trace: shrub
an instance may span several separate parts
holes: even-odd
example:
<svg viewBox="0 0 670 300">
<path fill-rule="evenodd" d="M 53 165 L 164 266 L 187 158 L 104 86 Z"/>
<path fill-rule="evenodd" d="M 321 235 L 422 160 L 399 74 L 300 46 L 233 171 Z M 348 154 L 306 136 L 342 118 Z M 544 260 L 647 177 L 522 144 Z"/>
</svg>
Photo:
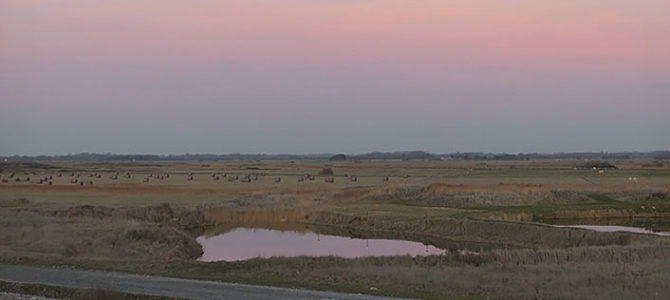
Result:
<svg viewBox="0 0 670 300">
<path fill-rule="evenodd" d="M 324 168 L 318 173 L 321 175 L 333 175 L 334 173 L 332 169 L 333 168 Z"/>
<path fill-rule="evenodd" d="M 581 168 L 591 169 L 595 168 L 596 169 L 617 169 L 617 167 L 607 162 L 603 161 L 590 161 L 581 166 Z"/>
</svg>

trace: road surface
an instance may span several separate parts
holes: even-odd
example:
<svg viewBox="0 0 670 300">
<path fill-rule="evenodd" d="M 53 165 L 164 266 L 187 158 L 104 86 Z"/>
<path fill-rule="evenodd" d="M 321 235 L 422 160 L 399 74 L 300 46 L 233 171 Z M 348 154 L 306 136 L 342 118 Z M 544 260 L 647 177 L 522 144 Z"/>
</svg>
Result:
<svg viewBox="0 0 670 300">
<path fill-rule="evenodd" d="M 381 300 L 398 299 L 358 294 L 350 294 L 320 291 L 262 286 L 232 283 L 174 278 L 113 272 L 85 270 L 69 268 L 14 265 L 0 264 L 0 280 L 15 282 L 67 287 L 72 288 L 99 288 L 118 291 L 125 293 L 195 299 L 220 299 L 281 300 L 295 299 L 300 300 L 345 300 Z"/>
</svg>

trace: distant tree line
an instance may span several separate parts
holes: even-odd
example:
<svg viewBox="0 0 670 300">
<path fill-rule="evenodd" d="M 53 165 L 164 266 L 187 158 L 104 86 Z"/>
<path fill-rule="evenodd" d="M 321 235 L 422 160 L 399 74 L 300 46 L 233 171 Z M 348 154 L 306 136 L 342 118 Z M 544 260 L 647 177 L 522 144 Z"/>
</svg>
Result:
<svg viewBox="0 0 670 300">
<path fill-rule="evenodd" d="M 588 159 L 592 160 L 596 159 L 600 160 L 645 159 L 658 159 L 656 160 L 670 159 L 670 151 L 653 151 L 649 152 L 577 152 L 555 153 L 521 153 L 517 154 L 495 153 L 455 153 L 445 155 L 451 159 L 468 160 L 519 160 L 542 159 Z"/>
<path fill-rule="evenodd" d="M 228 154 L 192 154 L 170 155 L 136 154 L 85 153 L 50 156 L 5 156 L 0 159 L 11 161 L 81 161 L 85 162 L 108 161 L 249 161 L 272 160 L 322 160 L 345 161 L 384 160 L 510 160 L 555 159 L 621 160 L 626 159 L 647 159 L 670 160 L 670 151 L 634 152 L 581 152 L 559 153 L 521 153 L 517 154 L 472 152 L 461 152 L 446 154 L 434 154 L 423 151 L 405 151 L 403 152 L 374 152 L 356 155 L 332 154 L 307 154 L 303 155 L 293 154 L 242 154 L 238 153 Z"/>
</svg>

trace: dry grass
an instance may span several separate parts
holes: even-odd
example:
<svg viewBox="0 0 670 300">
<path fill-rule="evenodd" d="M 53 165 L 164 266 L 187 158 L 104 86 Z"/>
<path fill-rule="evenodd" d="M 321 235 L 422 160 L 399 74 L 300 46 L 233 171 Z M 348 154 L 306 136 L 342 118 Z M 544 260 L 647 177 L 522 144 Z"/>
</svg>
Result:
<svg viewBox="0 0 670 300">
<path fill-rule="evenodd" d="M 199 257 L 202 252 L 201 248 L 192 237 L 176 227 L 164 227 L 159 224 L 186 224 L 195 222 L 191 214 L 176 215 L 162 211 L 164 207 L 153 207 L 124 210 L 87 206 L 53 210 L 37 209 L 33 207 L 0 211 L 0 248 L 0 253 L 30 253 L 54 256 L 98 258 L 123 258 L 131 260 L 156 259 L 155 253 L 161 253 L 161 259 L 189 259 Z"/>
<path fill-rule="evenodd" d="M 335 184 L 323 183 L 323 177 L 298 183 L 298 178 L 307 174 L 317 175 L 326 163 L 314 161 L 266 162 L 205 163 L 193 162 L 135 164 L 131 163 L 69 164 L 6 166 L 2 178 L 11 172 L 36 178 L 53 175 L 53 186 L 22 182 L 0 183 L 0 261 L 51 264 L 73 264 L 85 267 L 143 272 L 175 276 L 337 290 L 432 299 L 485 297 L 523 299 L 638 298 L 649 299 L 670 293 L 667 281 L 670 268 L 667 238 L 623 233 L 599 233 L 580 229 L 560 228 L 529 222 L 544 216 L 556 218 L 595 218 L 627 216 L 665 216 L 669 211 L 670 167 L 645 168 L 641 162 L 615 162 L 620 169 L 598 174 L 590 170 L 573 170 L 579 161 L 483 162 L 403 162 L 327 163 L 335 174 Z M 257 259 L 234 263 L 201 263 L 193 261 L 202 251 L 194 238 L 201 234 L 217 234 L 239 226 L 314 231 L 330 234 L 375 238 L 400 238 L 428 243 L 452 250 L 445 256 L 344 259 L 334 257 Z M 265 173 L 252 183 L 214 181 L 211 173 L 243 176 L 252 173 Z M 102 175 L 92 185 L 76 186 L 70 183 L 70 173 Z M 169 173 L 171 178 L 141 183 L 144 176 Z M 113 173 L 131 171 L 132 178 L 109 179 Z M 358 182 L 346 181 L 342 174 L 357 175 Z M 632 175 L 640 180 L 636 185 L 627 181 Z M 185 180 L 189 171 L 194 174 L 194 181 Z M 475 252 L 461 255 L 462 248 Z"/>
</svg>

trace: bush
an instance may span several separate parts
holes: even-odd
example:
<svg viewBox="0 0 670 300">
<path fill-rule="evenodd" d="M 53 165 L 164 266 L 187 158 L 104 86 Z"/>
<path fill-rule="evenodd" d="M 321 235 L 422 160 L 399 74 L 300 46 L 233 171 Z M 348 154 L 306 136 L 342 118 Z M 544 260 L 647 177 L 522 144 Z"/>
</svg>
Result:
<svg viewBox="0 0 670 300">
<path fill-rule="evenodd" d="M 603 161 L 590 161 L 581 166 L 581 168 L 591 169 L 595 168 L 596 169 L 617 169 L 617 167 L 607 162 Z"/>
<path fill-rule="evenodd" d="M 333 175 L 334 173 L 332 169 L 333 168 L 324 168 L 318 173 L 321 175 Z"/>
</svg>

